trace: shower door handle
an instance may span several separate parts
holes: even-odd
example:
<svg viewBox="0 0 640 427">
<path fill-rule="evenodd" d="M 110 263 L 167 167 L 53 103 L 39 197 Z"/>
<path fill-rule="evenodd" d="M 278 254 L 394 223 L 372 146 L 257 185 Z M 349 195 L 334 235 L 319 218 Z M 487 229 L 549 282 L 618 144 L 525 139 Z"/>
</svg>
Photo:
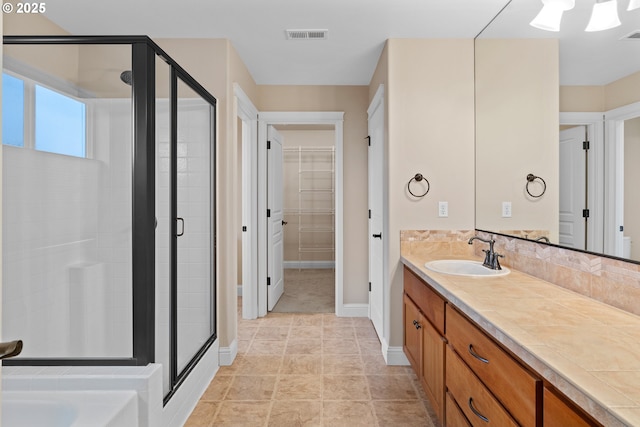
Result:
<svg viewBox="0 0 640 427">
<path fill-rule="evenodd" d="M 177 220 L 175 221 L 179 221 L 181 224 L 181 231 L 176 234 L 177 237 L 183 236 L 184 234 L 184 219 L 179 217 L 175 219 Z"/>
<path fill-rule="evenodd" d="M 377 238 L 382 239 L 382 233 L 377 233 L 379 234 L 373 234 L 372 236 L 373 238 Z"/>
</svg>

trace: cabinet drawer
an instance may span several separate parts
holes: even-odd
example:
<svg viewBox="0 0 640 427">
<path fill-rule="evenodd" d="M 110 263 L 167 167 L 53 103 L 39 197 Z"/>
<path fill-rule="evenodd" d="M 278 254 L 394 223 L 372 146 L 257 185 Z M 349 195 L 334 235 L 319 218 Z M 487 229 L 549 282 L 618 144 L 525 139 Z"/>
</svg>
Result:
<svg viewBox="0 0 640 427">
<path fill-rule="evenodd" d="M 458 355 L 447 345 L 446 361 L 446 376 L 447 388 L 472 426 L 518 427 L 518 425 L 475 375 L 465 364 Z M 453 425 L 448 420 L 446 425 Z"/>
<path fill-rule="evenodd" d="M 449 392 L 446 392 L 446 404 L 445 402 L 446 409 L 446 414 L 445 423 L 446 427 L 472 427 L 471 425 L 458 405 Z"/>
<path fill-rule="evenodd" d="M 476 326 L 448 305 L 446 309 L 447 323 L 447 340 L 453 348 L 482 381 L 494 394 L 522 426 L 531 427 L 536 426 L 536 420 L 541 408 L 540 398 L 542 389 L 542 382 L 533 376 L 522 366 Z"/>
<path fill-rule="evenodd" d="M 444 334 L 445 312 L 445 300 L 441 297 L 423 281 L 405 266 L 404 271 L 404 290 L 420 309 L 424 315 L 434 326 L 440 334 Z"/>
<path fill-rule="evenodd" d="M 599 426 L 599 424 L 589 421 L 577 411 L 580 411 L 572 405 L 565 402 L 554 393 L 545 387 L 543 395 L 543 427 L 588 427 Z"/>
</svg>

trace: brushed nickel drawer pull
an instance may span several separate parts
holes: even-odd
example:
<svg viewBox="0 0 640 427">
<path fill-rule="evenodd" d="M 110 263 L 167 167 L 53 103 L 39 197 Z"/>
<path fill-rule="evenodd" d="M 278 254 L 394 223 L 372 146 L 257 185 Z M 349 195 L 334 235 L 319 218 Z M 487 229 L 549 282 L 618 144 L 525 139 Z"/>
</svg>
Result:
<svg viewBox="0 0 640 427">
<path fill-rule="evenodd" d="M 469 408 L 473 411 L 472 412 L 482 420 L 488 423 L 489 421 L 489 419 L 480 413 L 473 405 L 473 400 L 470 396 L 468 403 Z"/>
<path fill-rule="evenodd" d="M 468 350 L 471 355 L 482 362 L 486 364 L 490 363 L 489 362 L 489 360 L 478 355 L 474 350 L 472 344 L 469 344 Z"/>
</svg>

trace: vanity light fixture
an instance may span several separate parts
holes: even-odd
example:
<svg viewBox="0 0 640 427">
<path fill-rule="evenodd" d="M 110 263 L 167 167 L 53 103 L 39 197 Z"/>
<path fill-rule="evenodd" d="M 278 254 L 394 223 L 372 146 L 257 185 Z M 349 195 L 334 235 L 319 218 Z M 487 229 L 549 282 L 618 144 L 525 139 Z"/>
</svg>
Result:
<svg viewBox="0 0 640 427">
<path fill-rule="evenodd" d="M 590 32 L 606 30 L 621 25 L 618 15 L 617 8 L 617 0 L 597 0 L 593 7 L 591 18 L 585 30 L 585 31 Z"/>
<path fill-rule="evenodd" d="M 560 29 L 560 23 L 562 18 L 563 12 L 573 9 L 575 5 L 575 0 L 541 0 L 543 4 L 543 8 L 538 14 L 530 23 L 531 26 L 544 30 L 558 32 Z M 618 0 L 596 0 L 592 10 L 591 17 L 585 31 L 590 32 L 606 30 L 621 25 L 618 15 Z M 640 8 L 640 0 L 629 0 L 627 11 L 634 10 Z"/>
<path fill-rule="evenodd" d="M 575 4 L 575 0 L 542 0 L 543 6 L 542 10 L 538 14 L 530 23 L 531 26 L 544 30 L 556 32 L 560 30 L 560 24 L 563 12 L 574 8 Z"/>
</svg>

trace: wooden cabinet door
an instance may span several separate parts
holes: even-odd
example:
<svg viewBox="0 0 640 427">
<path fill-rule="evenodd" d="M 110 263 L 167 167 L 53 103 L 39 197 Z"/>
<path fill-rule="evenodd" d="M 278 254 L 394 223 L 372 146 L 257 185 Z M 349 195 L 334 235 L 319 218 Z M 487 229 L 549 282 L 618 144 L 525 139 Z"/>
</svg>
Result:
<svg viewBox="0 0 640 427">
<path fill-rule="evenodd" d="M 439 419 L 443 421 L 444 405 L 444 368 L 445 342 L 436 329 L 425 319 L 422 325 L 422 374 L 421 378 L 424 390 L 432 405 Z"/>
<path fill-rule="evenodd" d="M 543 427 L 586 427 L 597 426 L 600 425 L 589 421 L 579 413 L 577 409 L 566 403 L 554 393 L 545 387 L 543 393 Z"/>
<path fill-rule="evenodd" d="M 419 377 L 422 375 L 422 324 L 425 323 L 421 314 L 417 307 L 408 296 L 404 293 L 403 304 L 404 328 L 404 338 L 403 349 L 414 370 Z"/>
</svg>

